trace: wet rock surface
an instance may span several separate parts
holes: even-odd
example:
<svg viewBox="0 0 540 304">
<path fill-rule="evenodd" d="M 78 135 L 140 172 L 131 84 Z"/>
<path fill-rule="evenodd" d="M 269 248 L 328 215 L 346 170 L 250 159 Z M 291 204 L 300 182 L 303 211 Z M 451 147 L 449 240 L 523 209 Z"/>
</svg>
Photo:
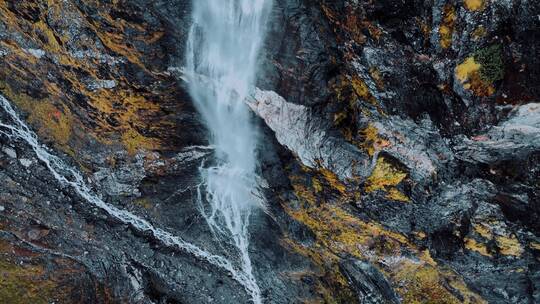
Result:
<svg viewBox="0 0 540 304">
<path fill-rule="evenodd" d="M 532 1 L 443 0 L 429 1 L 329 1 L 275 0 L 258 82 L 260 88 L 248 102 L 262 130 L 260 157 L 269 212 L 252 215 L 250 256 L 266 303 L 540 303 L 540 120 L 539 3 Z M 9 99 L 39 136 L 55 153 L 83 172 L 90 187 L 106 201 L 211 252 L 227 254 L 229 244 L 216 242 L 196 204 L 201 160 L 211 161 L 213 150 L 207 143 L 208 135 L 186 91 L 181 73 L 191 5 L 189 1 L 32 1 L 0 1 L 0 94 Z M 93 207 L 69 187 L 58 182 L 25 142 L 0 134 L 0 283 L 0 298 L 12 303 L 244 303 L 250 302 L 242 286 L 226 272 L 181 250 L 172 248 Z M 0 122 L 9 123 L 11 119 L 0 110 Z"/>
</svg>

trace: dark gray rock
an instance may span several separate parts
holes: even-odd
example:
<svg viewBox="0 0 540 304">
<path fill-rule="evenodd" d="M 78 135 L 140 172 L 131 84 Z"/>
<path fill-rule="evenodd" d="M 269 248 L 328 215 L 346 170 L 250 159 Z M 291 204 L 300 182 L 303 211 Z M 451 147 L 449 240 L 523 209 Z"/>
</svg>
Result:
<svg viewBox="0 0 540 304">
<path fill-rule="evenodd" d="M 383 303 L 388 304 L 401 303 L 387 280 L 374 266 L 369 263 L 354 259 L 349 259 L 341 262 L 340 267 L 351 283 L 358 296 L 359 303 L 366 304 L 376 304 Z"/>
</svg>

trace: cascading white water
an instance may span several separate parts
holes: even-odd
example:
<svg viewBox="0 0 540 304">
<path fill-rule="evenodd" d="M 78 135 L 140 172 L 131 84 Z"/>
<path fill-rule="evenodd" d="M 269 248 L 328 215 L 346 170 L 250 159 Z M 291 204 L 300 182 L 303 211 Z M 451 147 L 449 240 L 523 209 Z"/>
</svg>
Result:
<svg viewBox="0 0 540 304">
<path fill-rule="evenodd" d="M 242 285 L 250 296 L 254 299 L 260 298 L 260 292 L 258 287 L 252 276 L 245 274 L 244 270 L 239 270 L 227 259 L 221 256 L 210 253 L 162 229 L 156 227 L 146 220 L 130 212 L 118 208 L 105 202 L 96 194 L 91 189 L 85 182 L 82 174 L 74 168 L 71 167 L 60 158 L 50 153 L 45 146 L 40 144 L 36 135 L 24 122 L 15 111 L 7 99 L 0 94 L 0 106 L 10 118 L 12 123 L 0 120 L 0 135 L 4 135 L 11 139 L 24 141 L 32 148 L 38 159 L 44 163 L 55 178 L 62 184 L 70 187 L 85 200 L 91 204 L 103 210 L 109 215 L 124 223 L 131 225 L 136 230 L 149 234 L 164 245 L 173 248 L 177 248 L 226 271 L 230 273 L 233 278 Z"/>
<path fill-rule="evenodd" d="M 186 51 L 187 73 L 190 93 L 211 134 L 210 140 L 216 151 L 216 162 L 207 167 L 203 164 L 201 171 L 206 195 L 200 195 L 201 210 L 213 232 L 219 237 L 232 240 L 238 251 L 241 266 L 246 275 L 255 282 L 248 250 L 249 244 L 248 225 L 252 208 L 264 207 L 265 201 L 260 193 L 257 181 L 257 162 L 256 149 L 258 136 L 257 129 L 250 117 L 250 112 L 244 101 L 254 88 L 257 69 L 257 61 L 265 33 L 265 26 L 271 10 L 271 0 L 195 0 L 193 4 L 192 18 L 193 24 L 190 32 Z M 259 295 L 252 299 L 257 303 L 261 302 Z"/>
</svg>

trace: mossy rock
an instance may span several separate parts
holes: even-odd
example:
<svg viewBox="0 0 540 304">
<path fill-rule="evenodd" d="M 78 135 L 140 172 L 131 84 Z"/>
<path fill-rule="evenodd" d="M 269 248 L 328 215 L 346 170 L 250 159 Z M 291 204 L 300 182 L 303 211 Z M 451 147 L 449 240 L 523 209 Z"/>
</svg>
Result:
<svg viewBox="0 0 540 304">
<path fill-rule="evenodd" d="M 44 278 L 44 270 L 41 266 L 25 265 L 25 266 L 14 264 L 4 260 L 0 260 L 0 302 L 16 304 L 18 303 L 47 304 L 52 297 L 52 294 L 55 287 L 55 283 Z"/>
<path fill-rule="evenodd" d="M 473 54 L 474 60 L 481 65 L 480 71 L 480 75 L 481 79 L 487 83 L 493 83 L 497 81 L 502 80 L 504 76 L 504 64 L 501 44 L 495 44 L 478 50 Z"/>
</svg>

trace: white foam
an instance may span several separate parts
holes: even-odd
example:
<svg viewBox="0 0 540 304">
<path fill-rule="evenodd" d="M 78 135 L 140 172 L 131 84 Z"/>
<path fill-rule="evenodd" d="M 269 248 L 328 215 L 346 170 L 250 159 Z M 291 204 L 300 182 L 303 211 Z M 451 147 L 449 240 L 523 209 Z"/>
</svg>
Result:
<svg viewBox="0 0 540 304">
<path fill-rule="evenodd" d="M 244 100 L 253 91 L 258 66 L 257 61 L 266 31 L 265 26 L 270 14 L 272 4 L 272 0 L 193 0 L 192 18 L 193 24 L 190 30 L 186 51 L 186 75 L 190 93 L 211 134 L 210 142 L 215 148 L 217 161 L 207 166 L 203 163 L 201 169 L 204 191 L 199 192 L 201 210 L 212 230 L 219 239 L 232 240 L 233 245 L 238 249 L 238 257 L 243 271 L 256 286 L 256 282 L 248 252 L 249 244 L 249 217 L 254 208 L 265 207 L 265 201 L 260 192 L 257 173 L 258 163 L 256 150 L 258 141 L 258 129 L 252 121 L 248 107 L 244 104 Z M 262 303 L 260 291 L 257 286 L 252 293 L 253 302 Z"/>
</svg>

